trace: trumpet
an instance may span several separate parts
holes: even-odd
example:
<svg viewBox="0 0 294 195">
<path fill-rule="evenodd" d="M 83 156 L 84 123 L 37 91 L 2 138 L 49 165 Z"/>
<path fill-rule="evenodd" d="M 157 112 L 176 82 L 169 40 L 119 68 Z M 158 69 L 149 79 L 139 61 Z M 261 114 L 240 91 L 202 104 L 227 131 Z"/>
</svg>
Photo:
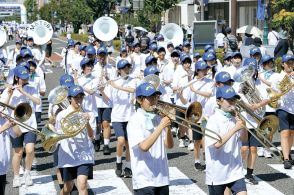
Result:
<svg viewBox="0 0 294 195">
<path fill-rule="evenodd" d="M 279 127 L 279 121 L 277 117 L 273 115 L 265 116 L 267 117 L 262 118 L 251 110 L 242 100 L 238 100 L 234 111 L 237 116 L 239 116 L 239 118 L 247 123 L 251 126 L 256 130 L 255 133 L 245 126 L 244 128 L 261 143 L 264 147 L 269 149 L 269 146 L 274 148 L 278 151 L 279 155 L 276 155 L 276 154 L 272 152 L 272 153 L 279 161 L 283 161 L 283 155 L 277 147 L 271 143 L 274 134 L 277 130 Z M 248 113 L 258 124 L 257 129 L 256 127 L 255 129 L 253 124 L 240 113 L 244 111 Z"/>
<path fill-rule="evenodd" d="M 194 102 L 189 105 L 188 108 L 183 107 L 179 106 L 159 100 L 158 101 L 157 105 L 153 106 L 153 109 L 157 112 L 163 113 L 164 115 L 168 116 L 171 120 L 179 125 L 183 126 L 187 128 L 191 128 L 192 130 L 202 134 L 215 140 L 222 143 L 222 139 L 220 135 L 213 131 L 209 129 L 205 128 L 198 124 L 196 123 L 201 119 L 202 113 L 202 107 L 200 103 L 198 102 Z M 184 118 L 182 117 L 176 116 L 175 111 L 178 111 L 186 114 Z M 200 127 L 203 131 L 193 128 L 193 126 Z M 183 123 L 178 121 L 177 119 L 184 122 Z"/>
</svg>

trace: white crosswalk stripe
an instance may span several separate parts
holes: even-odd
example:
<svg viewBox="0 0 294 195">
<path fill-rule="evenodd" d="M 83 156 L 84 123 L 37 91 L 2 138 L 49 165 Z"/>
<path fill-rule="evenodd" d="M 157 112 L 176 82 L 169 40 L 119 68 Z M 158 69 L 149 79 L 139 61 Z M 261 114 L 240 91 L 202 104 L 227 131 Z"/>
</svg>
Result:
<svg viewBox="0 0 294 195">
<path fill-rule="evenodd" d="M 285 174 L 293 179 L 294 179 L 294 169 L 286 169 L 288 170 L 284 169 L 284 168 L 283 164 L 268 164 L 269 166 L 280 172 Z"/>
<path fill-rule="evenodd" d="M 54 181 L 51 175 L 39 175 L 37 176 L 31 176 L 33 180 L 34 185 L 32 186 L 28 186 L 22 185 L 19 189 L 19 195 L 27 195 L 31 194 L 38 195 L 53 195 L 58 194 L 55 188 Z"/>
<path fill-rule="evenodd" d="M 280 191 L 276 189 L 266 182 L 255 176 L 254 176 L 259 183 L 256 185 L 246 184 L 247 189 L 247 193 L 250 195 L 250 194 L 255 195 L 267 195 L 265 194 L 272 195 L 284 195 Z"/>
</svg>

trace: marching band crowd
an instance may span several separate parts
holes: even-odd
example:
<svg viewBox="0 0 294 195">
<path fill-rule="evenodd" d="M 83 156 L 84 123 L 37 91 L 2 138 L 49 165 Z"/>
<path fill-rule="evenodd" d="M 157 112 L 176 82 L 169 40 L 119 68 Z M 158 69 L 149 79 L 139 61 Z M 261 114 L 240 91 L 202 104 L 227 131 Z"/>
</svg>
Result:
<svg viewBox="0 0 294 195">
<path fill-rule="evenodd" d="M 194 152 L 194 165 L 196 170 L 206 171 L 206 182 L 210 194 L 246 194 L 245 179 L 254 185 L 259 183 L 253 176 L 254 167 L 258 156 L 272 157 L 271 150 L 260 142 L 252 133 L 257 133 L 261 128 L 252 113 L 261 118 L 273 115 L 278 117 L 283 163 L 285 169 L 291 169 L 293 162 L 290 154 L 294 133 L 294 91 L 293 87 L 294 77 L 294 56 L 290 54 L 282 55 L 282 71 L 277 73 L 274 58 L 268 55 L 263 55 L 258 47 L 250 49 L 250 58 L 244 59 L 238 49 L 231 47 L 229 40 L 224 40 L 225 57 L 223 65 L 216 56 L 216 52 L 211 45 L 205 45 L 203 54 L 192 51 L 190 41 L 185 41 L 180 45 L 165 42 L 163 35 L 156 36 L 154 40 L 149 40 L 147 45 L 141 45 L 140 40 L 130 42 L 120 48 L 119 56 L 115 59 L 99 39 L 92 34 L 91 41 L 88 45 L 69 39 L 62 53 L 63 59 L 61 64 L 66 73 L 60 77 L 59 84 L 68 90 L 67 96 L 68 106 L 62 109 L 58 104 L 50 104 L 48 113 L 50 130 L 63 134 L 62 120 L 74 111 L 83 112 L 83 116 L 88 122 L 82 131 L 76 135 L 59 141 L 57 148 L 54 152 L 54 162 L 61 194 L 69 194 L 76 187 L 80 194 L 87 194 L 87 179 L 93 179 L 94 151 L 98 152 L 103 141 L 103 154 L 108 156 L 111 152 L 109 146 L 112 127 L 116 137 L 116 176 L 132 178 L 134 194 L 169 194 L 169 184 L 168 162 L 166 148 L 174 148 L 173 133 L 179 137 L 179 147 L 187 147 Z M 44 66 L 45 54 L 41 52 L 33 37 L 27 37 L 25 46 L 21 40 L 15 41 L 16 48 L 1 63 L 9 68 L 7 74 L 1 76 L 5 81 L 5 87 L 2 91 L 0 101 L 5 104 L 14 106 L 28 102 L 33 112 L 24 123 L 36 129 L 41 120 L 42 106 L 42 98 L 46 93 Z M 6 109 L 1 103 L 0 132 L 0 195 L 5 193 L 6 174 L 9 168 L 11 144 L 13 149 L 12 161 L 14 189 L 21 186 L 20 173 L 24 165 L 25 185 L 29 186 L 33 185 L 30 173 L 34 160 L 34 150 L 37 137 L 36 133 L 16 124 L 16 120 L 8 119 L 4 114 L 11 116 L 15 115 L 12 109 Z M 200 102 L 203 114 L 192 124 L 185 120 L 185 110 L 194 102 Z M 277 93 L 286 92 L 279 96 L 277 108 L 269 106 L 273 100 L 268 93 L 268 89 Z M 282 86 L 286 77 L 290 83 L 290 89 L 283 91 Z M 242 102 L 248 110 L 237 110 Z M 242 174 L 243 163 L 247 168 L 246 176 Z M 161 108 L 158 104 L 159 101 L 168 103 Z M 206 159 L 200 159 L 201 147 Z M 25 155 L 24 164 L 21 165 L 24 151 Z M 182 111 L 176 109 L 170 105 L 180 107 Z M 231 30 L 227 27 L 226 31 L 230 34 Z M 275 129 L 272 125 L 268 129 Z M 166 111 L 167 106 L 170 111 Z"/>
</svg>

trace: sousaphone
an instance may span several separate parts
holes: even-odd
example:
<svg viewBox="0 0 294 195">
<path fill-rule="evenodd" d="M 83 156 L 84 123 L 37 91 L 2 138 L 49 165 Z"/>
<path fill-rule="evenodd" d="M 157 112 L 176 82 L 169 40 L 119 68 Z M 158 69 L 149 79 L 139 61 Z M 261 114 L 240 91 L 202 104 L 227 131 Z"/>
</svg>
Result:
<svg viewBox="0 0 294 195">
<path fill-rule="evenodd" d="M 52 25 L 48 22 L 44 20 L 38 20 L 34 22 L 33 22 L 29 27 L 27 32 L 29 37 L 30 36 L 33 37 L 34 41 L 35 44 L 39 45 L 43 45 L 45 44 L 52 38 L 53 34 L 53 30 Z"/>
<path fill-rule="evenodd" d="M 104 41 L 110 41 L 114 39 L 117 35 L 118 31 L 118 26 L 115 20 L 110 17 L 103 16 L 103 17 L 98 18 L 95 22 L 93 26 L 93 32 L 94 34 L 99 40 Z"/>
<path fill-rule="evenodd" d="M 166 43 L 171 42 L 172 42 L 174 46 L 178 46 L 178 45 L 182 44 L 184 35 L 183 32 L 182 28 L 178 25 L 174 23 L 167 23 L 161 28 L 160 33 L 161 34 L 162 34 Z"/>
</svg>

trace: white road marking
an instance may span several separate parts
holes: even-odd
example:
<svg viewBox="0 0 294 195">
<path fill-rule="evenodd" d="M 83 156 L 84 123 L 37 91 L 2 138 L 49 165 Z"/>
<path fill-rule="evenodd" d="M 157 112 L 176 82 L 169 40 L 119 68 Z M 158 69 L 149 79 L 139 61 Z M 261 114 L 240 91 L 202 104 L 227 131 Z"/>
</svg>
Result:
<svg viewBox="0 0 294 195">
<path fill-rule="evenodd" d="M 247 194 L 258 195 L 267 195 L 265 194 L 272 195 L 284 195 L 280 191 L 273 187 L 271 185 L 257 177 L 258 176 L 254 176 L 257 181 L 258 181 L 258 185 L 254 185 L 246 183 L 247 190 Z"/>
<path fill-rule="evenodd" d="M 38 195 L 52 195 L 57 194 L 57 192 L 55 188 L 54 181 L 51 175 L 40 175 L 36 176 L 31 176 L 33 180 L 34 185 L 32 186 L 28 186 L 22 185 L 19 189 L 19 195 L 27 195 L 31 194 Z"/>
<path fill-rule="evenodd" d="M 46 74 L 50 74 L 54 72 L 50 69 L 46 69 L 44 73 Z"/>
<path fill-rule="evenodd" d="M 170 181 L 169 192 L 170 190 L 170 195 L 180 195 L 185 194 L 198 195 L 202 195 L 207 194 L 200 188 L 190 179 L 177 168 L 175 167 L 169 167 Z"/>
<path fill-rule="evenodd" d="M 268 164 L 269 166 L 275 169 L 280 172 L 285 174 L 293 179 L 294 179 L 294 171 L 293 167 L 292 169 L 284 169 L 284 165 L 282 164 Z"/>
<path fill-rule="evenodd" d="M 92 180 L 88 180 L 88 183 L 91 189 L 94 193 L 94 194 L 115 195 L 119 195 L 117 194 L 124 195 L 130 195 L 132 194 L 122 179 L 117 177 L 114 169 L 109 169 L 111 170 L 106 170 L 94 171 L 93 174 L 93 178 Z"/>
<path fill-rule="evenodd" d="M 61 57 L 62 57 L 61 54 L 57 53 L 59 52 L 54 52 L 55 54 Z"/>
</svg>

